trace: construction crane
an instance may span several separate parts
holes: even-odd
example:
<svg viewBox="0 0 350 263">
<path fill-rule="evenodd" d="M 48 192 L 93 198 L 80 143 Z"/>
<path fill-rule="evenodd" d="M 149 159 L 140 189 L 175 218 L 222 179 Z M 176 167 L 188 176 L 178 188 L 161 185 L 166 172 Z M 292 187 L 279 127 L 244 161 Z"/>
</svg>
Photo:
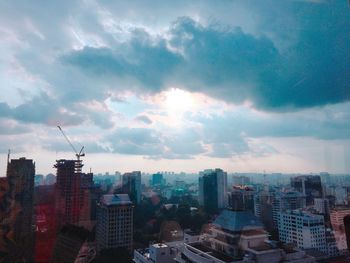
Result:
<svg viewBox="0 0 350 263">
<path fill-rule="evenodd" d="M 69 139 L 64 132 L 60 126 L 57 126 L 58 128 L 61 132 L 75 153 L 76 156 L 78 161 L 80 161 L 80 157 L 86 156 L 85 155 L 84 151 L 83 153 L 84 147 L 83 145 L 79 152 L 76 149 Z"/>
</svg>

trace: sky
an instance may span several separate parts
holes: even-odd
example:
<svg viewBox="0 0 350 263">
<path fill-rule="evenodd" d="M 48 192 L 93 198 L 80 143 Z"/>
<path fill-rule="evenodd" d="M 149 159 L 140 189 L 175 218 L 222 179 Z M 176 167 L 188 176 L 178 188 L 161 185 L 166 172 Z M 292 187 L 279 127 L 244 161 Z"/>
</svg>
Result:
<svg viewBox="0 0 350 263">
<path fill-rule="evenodd" d="M 220 167 L 229 172 L 261 172 L 316 173 L 322 171 L 333 173 L 350 173 L 350 10 L 347 0 L 268 0 L 264 1 L 242 0 L 203 1 L 133 0 L 127 1 L 87 0 L 37 1 L 12 0 L 0 2 L 0 173 L 4 174 L 8 148 L 12 158 L 27 157 L 35 160 L 37 173 L 54 173 L 53 165 L 56 159 L 75 158 L 74 153 L 56 126 L 61 126 L 77 149 L 85 147 L 84 167 L 95 172 L 140 170 L 146 172 L 169 171 L 197 172 L 204 169 Z"/>
</svg>

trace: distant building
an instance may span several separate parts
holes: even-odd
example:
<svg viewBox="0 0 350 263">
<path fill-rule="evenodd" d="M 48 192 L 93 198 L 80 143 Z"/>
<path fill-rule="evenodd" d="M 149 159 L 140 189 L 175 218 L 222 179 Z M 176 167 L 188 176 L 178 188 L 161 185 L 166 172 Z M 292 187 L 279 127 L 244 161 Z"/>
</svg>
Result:
<svg viewBox="0 0 350 263">
<path fill-rule="evenodd" d="M 97 249 L 99 251 L 103 249 L 123 247 L 131 251 L 132 247 L 133 238 L 133 205 L 128 195 L 126 194 L 109 194 L 107 195 L 103 195 L 98 205 L 97 225 L 96 234 Z"/>
<path fill-rule="evenodd" d="M 123 174 L 122 177 L 121 193 L 128 194 L 131 200 L 134 204 L 139 204 L 141 200 L 141 172 L 137 171 L 133 171 L 135 172 L 127 173 Z"/>
<path fill-rule="evenodd" d="M 291 179 L 291 187 L 292 187 L 299 192 L 306 196 L 306 205 L 313 205 L 313 199 L 316 198 L 322 198 L 323 196 L 323 189 L 320 176 L 308 175 L 304 175 L 306 176 L 299 176 L 292 178 Z"/>
<path fill-rule="evenodd" d="M 264 190 L 259 192 L 254 196 L 254 213 L 263 223 L 267 231 L 273 233 L 271 232 L 276 231 L 277 227 L 277 220 L 275 220 L 273 212 L 274 210 L 275 193 L 270 191 Z"/>
<path fill-rule="evenodd" d="M 232 184 L 235 185 L 249 185 L 250 183 L 250 178 L 246 176 L 241 176 L 233 175 L 232 178 Z"/>
<path fill-rule="evenodd" d="M 45 184 L 48 185 L 52 185 L 56 183 L 56 176 L 54 174 L 50 173 L 51 174 L 47 174 L 45 177 Z"/>
<path fill-rule="evenodd" d="M 232 210 L 239 211 L 249 211 L 254 212 L 254 198 L 255 192 L 253 188 L 245 186 L 234 186 L 231 192 L 228 193 L 228 203 Z"/>
<path fill-rule="evenodd" d="M 152 175 L 151 184 L 153 187 L 157 186 L 161 186 L 165 185 L 165 179 L 163 178 L 163 174 L 161 173 L 157 173 Z"/>
<path fill-rule="evenodd" d="M 280 218 L 278 224 L 279 240 L 286 243 L 291 243 L 296 244 L 298 248 L 305 249 L 315 249 L 322 252 L 327 253 L 327 249 L 325 231 L 324 219 L 322 215 L 318 215 L 312 214 L 308 212 L 299 210 L 290 211 L 280 213 Z"/>
<path fill-rule="evenodd" d="M 317 212 L 321 214 L 328 215 L 330 214 L 330 209 L 329 200 L 326 198 L 315 198 L 314 201 L 314 207 Z"/>
<path fill-rule="evenodd" d="M 14 221 L 13 236 L 15 242 L 19 249 L 16 254 L 16 256 L 24 258 L 26 262 L 33 260 L 33 253 L 35 245 L 34 234 L 34 226 L 35 222 L 33 222 L 34 196 L 34 187 L 35 165 L 32 159 L 20 158 L 18 159 L 12 159 L 7 165 L 7 180 L 11 199 L 15 201 L 19 210 L 16 215 L 11 216 L 10 220 Z M 16 213 L 16 210 L 11 212 Z"/>
<path fill-rule="evenodd" d="M 36 174 L 38 175 L 35 175 L 34 182 L 35 186 L 43 185 L 44 183 L 44 176 L 40 174 Z"/>
<path fill-rule="evenodd" d="M 200 172 L 199 181 L 199 204 L 203 206 L 205 210 L 209 213 L 216 213 L 220 209 L 227 207 L 227 173 L 220 169 L 211 170 L 207 170 Z"/>
<path fill-rule="evenodd" d="M 80 227 L 73 225 L 64 225 L 58 234 L 55 244 L 53 252 L 50 263 L 63 263 L 61 262 L 70 263 L 74 263 L 77 257 L 82 246 L 87 239 L 89 235 L 89 231 L 88 231 L 82 227 Z"/>
</svg>

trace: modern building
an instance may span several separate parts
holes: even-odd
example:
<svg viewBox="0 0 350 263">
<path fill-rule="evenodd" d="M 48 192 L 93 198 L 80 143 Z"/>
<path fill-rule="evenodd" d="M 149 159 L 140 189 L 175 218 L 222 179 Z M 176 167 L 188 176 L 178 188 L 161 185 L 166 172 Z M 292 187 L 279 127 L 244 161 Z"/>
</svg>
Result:
<svg viewBox="0 0 350 263">
<path fill-rule="evenodd" d="M 276 226 L 277 220 L 274 221 L 274 213 L 273 215 L 274 207 L 275 193 L 266 189 L 257 193 L 254 197 L 254 214 L 261 220 L 265 227 L 268 232 L 272 232 L 276 230 Z"/>
<path fill-rule="evenodd" d="M 286 243 L 291 243 L 296 244 L 298 248 L 305 249 L 315 249 L 322 252 L 327 253 L 327 249 L 325 231 L 324 217 L 322 215 L 318 215 L 312 214 L 308 212 L 300 210 L 295 210 L 291 211 L 281 212 L 278 226 L 279 240 Z"/>
<path fill-rule="evenodd" d="M 128 194 L 131 200 L 134 204 L 139 204 L 141 200 L 141 172 L 139 171 L 134 171 L 132 172 L 123 174 L 122 177 L 121 193 Z"/>
<path fill-rule="evenodd" d="M 103 249 L 123 247 L 131 251 L 132 247 L 133 238 L 133 204 L 127 194 L 109 194 L 102 196 L 100 202 L 98 203 L 96 235 L 97 249 L 99 252 Z"/>
<path fill-rule="evenodd" d="M 227 173 L 220 169 L 214 169 L 216 170 L 209 169 L 199 173 L 199 204 L 203 206 L 205 210 L 209 213 L 217 213 L 221 209 L 225 208 L 227 205 Z"/>
<path fill-rule="evenodd" d="M 306 205 L 313 205 L 314 201 L 314 198 L 322 198 L 323 196 L 323 189 L 320 176 L 310 175 L 306 175 L 302 176 L 299 176 L 291 178 L 291 187 L 292 187 L 299 192 L 306 196 Z"/>
<path fill-rule="evenodd" d="M 70 263 L 74 263 L 78 255 L 80 250 L 84 243 L 87 239 L 89 235 L 89 231 L 88 231 L 82 227 L 77 226 L 68 224 L 63 226 L 59 232 L 56 240 L 53 252 L 50 263 L 63 263 L 61 262 Z"/>
<path fill-rule="evenodd" d="M 338 206 L 334 208 L 333 208 L 330 213 L 330 218 L 331 224 L 338 249 L 342 252 L 348 250 L 348 244 L 347 239 L 350 239 L 350 235 L 349 234 L 347 238 L 346 231 L 345 221 L 350 215 L 350 207 L 344 206 Z"/>
<path fill-rule="evenodd" d="M 31 261 L 33 258 L 33 253 L 35 246 L 34 234 L 35 224 L 33 220 L 34 198 L 34 189 L 35 163 L 30 159 L 23 158 L 13 159 L 7 163 L 7 176 L 8 190 L 11 197 L 15 204 L 12 208 L 17 207 L 17 211 L 12 211 L 11 218 L 14 224 L 12 229 L 14 242 L 19 247 L 15 257 L 21 257 L 26 261 Z"/>
<path fill-rule="evenodd" d="M 165 180 L 162 173 L 155 173 L 157 174 L 153 174 L 151 180 L 151 184 L 153 187 L 157 187 L 165 185 Z"/>
</svg>

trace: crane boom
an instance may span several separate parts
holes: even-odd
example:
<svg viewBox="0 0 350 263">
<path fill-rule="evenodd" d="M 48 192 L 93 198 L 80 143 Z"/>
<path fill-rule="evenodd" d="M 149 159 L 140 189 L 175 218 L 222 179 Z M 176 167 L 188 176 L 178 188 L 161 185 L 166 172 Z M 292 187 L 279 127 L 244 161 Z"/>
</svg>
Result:
<svg viewBox="0 0 350 263">
<path fill-rule="evenodd" d="M 73 150 L 78 160 L 80 160 L 80 157 L 85 156 L 84 152 L 83 154 L 84 146 L 82 146 L 81 150 L 80 150 L 78 154 L 78 152 L 74 146 L 71 142 L 68 137 L 64 132 L 62 128 L 59 126 L 57 126 L 66 140 L 69 144 Z"/>
</svg>

